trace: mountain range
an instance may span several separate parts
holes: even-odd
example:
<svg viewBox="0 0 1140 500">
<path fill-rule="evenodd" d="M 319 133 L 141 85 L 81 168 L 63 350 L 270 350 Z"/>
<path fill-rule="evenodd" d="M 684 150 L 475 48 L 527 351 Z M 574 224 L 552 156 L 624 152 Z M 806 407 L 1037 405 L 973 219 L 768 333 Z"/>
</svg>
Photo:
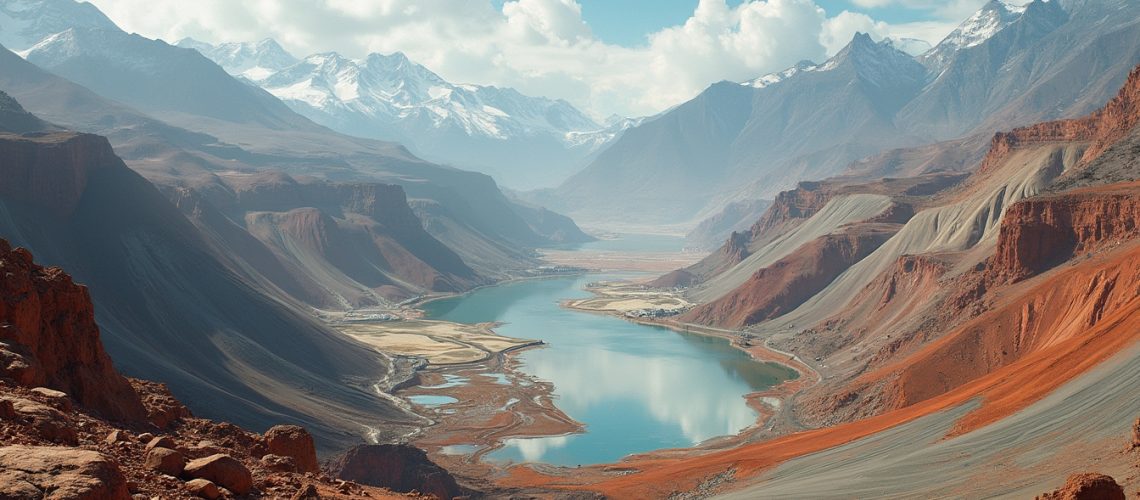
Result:
<svg viewBox="0 0 1140 500">
<path fill-rule="evenodd" d="M 622 225 L 627 227 L 665 225 L 687 228 L 733 201 L 770 198 L 801 180 L 820 179 L 843 172 L 853 162 L 890 150 L 968 137 L 984 144 L 994 131 L 1024 123 L 1082 115 L 1110 96 L 1140 57 L 1137 23 L 1140 4 L 1126 1 L 1034 1 L 1020 7 L 992 0 L 935 47 L 917 58 L 901 52 L 889 40 L 877 43 L 865 34 L 856 35 L 848 46 L 821 65 L 809 62 L 741 84 L 726 82 L 714 84 L 697 97 L 625 133 L 597 155 L 590 165 L 555 189 L 536 192 L 529 196 L 593 226 Z M 931 165 L 935 169 L 962 169 L 962 164 Z"/>
<path fill-rule="evenodd" d="M 186 38 L 176 45 L 196 49 L 233 74 L 243 76 L 313 121 L 349 135 L 399 142 L 422 158 L 490 174 L 506 186 L 519 190 L 555 186 L 583 165 L 586 158 L 631 124 L 618 118 L 602 126 L 566 101 L 527 96 L 509 88 L 451 83 L 399 52 L 387 55 L 371 54 L 357 61 L 333 52 L 311 55 L 299 61 L 270 39 L 255 43 L 228 43 L 215 46 Z"/>
<path fill-rule="evenodd" d="M 245 496 L 419 498 L 419 492 L 445 497 L 768 498 L 1028 497 L 1059 487 L 1041 498 L 1120 498 L 1140 485 L 1140 347 L 1140 4 L 1133 0 L 1036 0 L 1022 6 L 991 0 L 935 47 L 859 34 L 835 56 L 743 82 L 722 82 L 657 116 L 596 122 L 564 103 L 497 88 L 451 84 L 399 53 L 351 60 L 332 53 L 295 58 L 274 41 L 212 45 L 186 39 L 175 45 L 124 32 L 92 5 L 68 0 L 0 0 L 0 234 L 0 497 Z M 542 259 L 593 239 L 544 201 L 602 227 L 693 229 L 686 245 L 716 248 L 694 264 L 636 284 L 592 281 L 578 303 L 610 321 L 632 320 L 738 356 L 717 358 L 726 371 L 752 387 L 744 402 L 756 412 L 737 435 L 623 457 L 620 463 L 560 467 L 481 461 L 508 436 L 534 437 L 575 423 L 553 383 L 519 370 L 518 347 L 559 348 L 490 335 L 491 324 L 470 325 L 450 348 L 433 345 L 454 324 L 420 317 L 417 303 L 519 278 L 565 274 Z M 561 156 L 590 164 L 557 187 L 523 192 L 501 188 L 492 176 L 424 159 L 419 148 L 451 149 L 448 154 Z M 516 187 L 548 186 L 575 168 L 500 164 Z M 736 363 L 777 362 L 800 376 L 761 385 Z M 647 371 L 655 383 L 685 358 L 665 349 Z M 442 407 L 412 406 L 409 385 L 431 397 L 458 396 Z M 601 244 L 590 260 L 608 265 L 629 255 Z M 477 303 L 476 310 L 519 307 L 516 287 L 498 303 Z M 599 364 L 615 361 L 617 336 L 600 343 Z M 370 340 L 431 344 L 409 354 Z M 674 253 L 651 252 L 639 264 L 673 262 Z M 562 446 L 572 433 L 521 445 Z M 376 328 L 375 336 L 342 334 L 345 326 Z M 424 326 L 423 336 L 384 328 Z M 322 468 L 317 458 L 348 451 Z M 475 346 L 485 341 L 511 345 L 500 350 Z M 440 428 L 438 447 L 423 438 Z M 566 299 L 543 293 L 546 305 Z"/>
<path fill-rule="evenodd" d="M 5 131 L 48 135 L 5 138 L 8 157 L 40 158 L 39 163 L 16 163 L 0 185 L 0 231 L 15 244 L 29 248 L 51 265 L 65 265 L 90 288 L 107 349 L 125 374 L 167 382 L 176 395 L 208 416 L 217 416 L 258 430 L 283 421 L 305 424 L 325 447 L 356 442 L 371 418 L 389 422 L 381 433 L 393 438 L 419 419 L 374 391 L 408 377 L 411 365 L 345 338 L 314 318 L 314 311 L 346 311 L 393 304 L 422 294 L 461 291 L 536 268 L 533 247 L 589 240 L 569 219 L 535 206 L 511 202 L 488 176 L 422 161 L 397 144 L 342 135 L 300 116 L 268 92 L 234 77 L 198 52 L 122 32 L 90 5 L 64 0 L 1 3 L 11 19 L 51 19 L 62 23 L 5 21 L 0 33 L 20 32 L 15 47 L 24 57 L 0 48 L 0 89 Z"/>
</svg>

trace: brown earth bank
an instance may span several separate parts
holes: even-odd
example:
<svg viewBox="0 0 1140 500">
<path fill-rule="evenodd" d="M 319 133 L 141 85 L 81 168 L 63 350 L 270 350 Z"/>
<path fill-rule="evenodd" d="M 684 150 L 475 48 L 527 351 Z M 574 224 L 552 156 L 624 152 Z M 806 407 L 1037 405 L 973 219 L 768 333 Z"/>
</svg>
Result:
<svg viewBox="0 0 1140 500">
<path fill-rule="evenodd" d="M 782 235 L 787 233 L 815 215 L 831 201 L 841 196 L 859 194 L 872 194 L 890 196 L 894 203 L 884 212 L 867 223 L 905 223 L 929 196 L 955 185 L 965 178 L 967 174 L 953 173 L 936 173 L 912 178 L 884 178 L 871 181 L 853 181 L 848 179 L 802 182 L 794 189 L 780 193 L 761 218 L 747 231 L 733 233 L 719 249 L 695 264 L 669 273 L 649 284 L 660 288 L 689 287 L 700 284 L 737 266 L 750 255 Z M 867 231 L 876 232 L 877 228 L 871 227 Z"/>
<path fill-rule="evenodd" d="M 821 237 L 802 247 L 792 254 L 753 274 L 745 283 L 728 294 L 709 303 L 700 305 L 681 315 L 680 321 L 716 326 L 723 328 L 739 328 L 773 318 L 793 309 L 818 292 L 854 263 L 865 257 L 894 234 L 900 226 L 896 224 L 870 224 Z"/>
<path fill-rule="evenodd" d="M 827 427 L 689 457 L 644 457 L 622 463 L 620 469 L 596 467 L 572 477 L 517 466 L 502 483 L 598 491 L 623 499 L 723 491 L 757 481 L 759 473 L 784 462 L 835 447 L 953 409 L 960 414 L 944 432 L 945 439 L 972 434 L 1017 414 L 1135 345 L 1140 338 L 1140 244 L 1135 223 L 1140 184 L 1130 182 L 1041 194 L 1053 180 L 1096 165 L 1098 151 L 1108 151 L 1134 131 L 1140 111 L 1132 102 L 1140 85 L 1140 71 L 1134 71 L 1120 96 L 1090 118 L 1041 125 L 998 136 L 983 168 L 954 188 L 927 192 L 912 204 L 917 220 L 922 210 L 957 204 L 964 209 L 929 212 L 921 222 L 952 228 L 977 228 L 968 234 L 933 232 L 937 238 L 961 238 L 953 244 L 925 246 L 919 254 L 898 253 L 832 309 L 819 324 L 781 334 L 781 345 L 803 355 L 814 342 L 821 383 L 794 401 L 795 413 Z M 763 225 L 772 228 L 797 221 L 827 203 L 814 191 L 777 201 Z M 699 282 L 702 269 L 716 270 L 730 256 L 743 254 L 741 241 L 732 241 L 729 250 L 685 271 Z M 1048 458 L 1072 464 L 1096 464 L 1100 457 L 1069 455 L 1058 449 Z M 1079 492 L 1104 482 L 1095 479 L 1074 487 Z M 987 221 L 961 221 L 950 216 L 986 217 Z M 766 336 L 765 322 L 755 328 L 753 333 Z M 972 213 L 975 203 L 992 204 Z M 1024 190 L 1008 198 L 1011 189 Z M 947 217 L 931 221 L 930 214 Z"/>
<path fill-rule="evenodd" d="M 403 497 L 399 492 L 417 491 L 448 498 L 470 492 L 460 489 L 453 478 L 412 447 L 392 445 L 366 455 L 377 460 L 355 460 L 363 452 L 355 449 L 324 472 L 320 470 L 313 438 L 300 426 L 275 426 L 261 436 L 228 423 L 195 418 L 161 383 L 126 379 L 117 373 L 103 350 L 87 289 L 74 283 L 61 269 L 37 266 L 25 249 L 14 249 L 0 239 L 0 498 L 80 498 L 84 499 L 261 497 L 284 498 Z"/>
<path fill-rule="evenodd" d="M 898 268 L 875 280 L 830 321 L 808 330 L 811 338 L 836 338 L 812 354 L 827 357 L 835 372 L 851 378 L 819 386 L 801 401 L 805 420 L 821 425 L 853 420 L 909 405 L 963 384 L 1007 364 L 1035 348 L 1035 341 L 1048 346 L 1098 322 L 1099 318 L 1130 299 L 1128 285 L 1121 289 L 1117 285 L 1135 282 L 1125 262 L 1119 270 L 1122 274 L 1076 276 L 1074 281 L 1036 291 L 1011 285 L 1066 263 L 1126 244 L 1137 238 L 1137 205 L 1140 195 L 1137 183 L 1120 183 L 1033 196 L 1009 206 L 1002 217 L 993 254 L 971 269 L 947 274 L 960 261 L 970 262 L 973 257 L 964 252 L 940 257 L 946 263 L 928 271 L 925 278 L 913 277 L 902 301 L 886 301 L 868 308 L 869 296 L 883 294 L 885 300 L 896 295 Z M 983 178 L 1001 174 L 1013 150 L 1075 140 L 1106 141 L 1123 137 L 1119 127 L 1134 127 L 1140 120 L 1140 108 L 1135 103 L 1140 83 L 1140 70 L 1134 71 L 1118 97 L 1090 117 L 1026 127 L 998 137 L 978 172 L 962 185 L 937 197 L 946 200 L 962 199 L 972 186 L 984 184 Z M 867 335 L 879 336 L 878 343 L 856 345 L 854 357 L 836 353 Z M 1080 161 L 1070 168 L 1078 173 L 1096 159 L 1086 150 Z M 1005 316 L 994 317 L 994 309 L 1005 310 Z M 841 326 L 845 334 L 840 336 L 833 325 Z M 930 354 L 930 349 L 944 349 L 940 354 Z M 888 318 L 881 313 L 893 309 Z M 1102 152 L 1112 146 L 1105 142 Z"/>
<path fill-rule="evenodd" d="M 994 136 L 989 153 L 980 167 L 980 171 L 985 172 L 1005 159 L 1010 151 L 1020 146 L 1035 143 L 1073 141 L 1091 142 L 1090 146 L 1082 157 L 1081 164 L 1086 165 L 1102 155 L 1107 149 L 1130 133 L 1140 121 L 1140 67 L 1132 70 L 1120 92 L 1105 106 L 1089 116 L 1077 119 L 1053 121 L 1016 129 L 1009 132 L 1000 132 Z"/>
</svg>

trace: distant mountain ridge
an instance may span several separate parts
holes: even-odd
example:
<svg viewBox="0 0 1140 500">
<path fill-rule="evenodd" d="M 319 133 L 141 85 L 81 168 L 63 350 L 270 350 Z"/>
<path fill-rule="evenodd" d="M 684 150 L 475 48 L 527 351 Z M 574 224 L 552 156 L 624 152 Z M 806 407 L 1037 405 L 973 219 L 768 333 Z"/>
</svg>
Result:
<svg viewBox="0 0 1140 500">
<path fill-rule="evenodd" d="M 1025 123 L 1087 114 L 1112 94 L 1140 57 L 1140 3 L 1123 0 L 1036 0 L 1020 6 L 991 0 L 934 48 L 914 58 L 892 40 L 875 41 L 860 33 L 841 51 L 820 65 L 806 60 L 788 69 L 738 84 L 718 82 L 693 99 L 626 132 L 598 154 L 591 164 L 560 186 L 531 196 L 587 225 L 615 230 L 633 225 L 643 228 L 664 225 L 685 229 L 736 201 L 768 198 L 802 180 L 823 179 L 841 172 L 854 162 L 890 151 L 963 138 L 985 141 L 996 131 Z M 948 165 L 948 170 L 960 170 L 962 165 Z"/>
<path fill-rule="evenodd" d="M 90 3 L 70 1 L 66 2 L 54 1 L 49 2 L 29 1 L 8 1 L 0 3 L 0 44 L 17 51 L 26 49 L 48 36 L 75 27 L 93 28 L 117 30 L 118 26 Z"/>
<path fill-rule="evenodd" d="M 371 54 L 361 60 L 351 59 L 334 52 L 320 53 L 296 61 L 273 40 L 250 43 L 228 43 L 215 46 L 186 38 L 177 44 L 182 47 L 194 48 L 233 74 L 245 76 L 311 120 L 347 134 L 399 142 L 408 146 L 414 153 L 428 159 L 488 173 L 501 182 L 516 189 L 554 185 L 582 165 L 582 160 L 621 132 L 629 123 L 603 126 L 564 100 L 527 96 L 511 88 L 450 83 L 427 68 L 408 59 L 403 53 Z"/>
<path fill-rule="evenodd" d="M 298 59 L 284 49 L 273 39 L 264 39 L 258 42 L 234 43 L 228 43 L 213 45 L 190 38 L 184 38 L 173 45 L 180 47 L 195 49 L 221 66 L 230 74 L 239 75 L 254 80 L 262 79 L 278 71 L 297 63 Z"/>
</svg>

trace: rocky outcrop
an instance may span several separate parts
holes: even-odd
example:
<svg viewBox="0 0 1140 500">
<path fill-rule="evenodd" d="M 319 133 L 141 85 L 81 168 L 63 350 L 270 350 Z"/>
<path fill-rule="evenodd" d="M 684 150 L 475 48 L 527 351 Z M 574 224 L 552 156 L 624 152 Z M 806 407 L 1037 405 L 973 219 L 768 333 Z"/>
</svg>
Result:
<svg viewBox="0 0 1140 500">
<path fill-rule="evenodd" d="M 186 465 L 187 461 L 184 455 L 177 451 L 172 449 L 157 447 L 147 452 L 144 463 L 144 467 L 157 472 L 171 476 L 179 476 L 183 471 Z"/>
<path fill-rule="evenodd" d="M 0 357 L 7 365 L 0 368 L 0 375 L 13 379 L 25 386 L 45 386 L 65 392 L 81 405 L 114 419 L 140 421 L 146 419 L 146 413 L 137 394 L 126 379 L 116 372 L 100 341 L 100 334 L 95 322 L 94 310 L 87 289 L 74 283 L 68 275 L 58 268 L 45 268 L 35 264 L 30 253 L 22 249 L 12 249 L 6 241 L 0 240 L 0 271 L 6 276 L 0 283 L 0 344 Z"/>
<path fill-rule="evenodd" d="M 221 492 L 216 484 L 206 479 L 194 479 L 186 482 L 185 487 L 186 491 L 192 495 L 199 498 L 204 498 L 208 500 L 213 500 L 223 497 Z"/>
<path fill-rule="evenodd" d="M 76 430 L 75 423 L 70 416 L 54 408 L 31 399 L 21 398 L 4 399 L 10 403 L 15 411 L 14 417 L 23 422 L 31 433 L 43 440 L 54 443 L 73 446 L 78 444 L 78 434 Z"/>
<path fill-rule="evenodd" d="M 318 472 L 319 465 L 313 439 L 311 435 L 302 427 L 293 425 L 279 425 L 271 428 L 265 433 L 263 439 L 268 453 L 290 458 L 294 461 L 298 472 Z"/>
<path fill-rule="evenodd" d="M 1007 132 L 998 132 L 992 139 L 990 151 L 983 160 L 980 171 L 984 173 L 1001 164 L 1015 148 L 1036 143 L 1073 141 L 1090 143 L 1089 147 L 1082 156 L 1080 165 L 1087 165 L 1128 134 L 1140 123 L 1140 67 L 1136 67 L 1130 74 L 1125 84 L 1116 97 L 1103 108 L 1088 116 L 1081 118 L 1041 123 Z"/>
<path fill-rule="evenodd" d="M 330 464 L 329 468 L 334 477 L 362 484 L 387 488 L 399 492 L 409 492 L 414 490 L 426 495 L 432 495 L 438 498 L 453 498 L 467 493 L 447 471 L 430 461 L 422 450 L 407 445 L 362 445 L 351 449 Z"/>
<path fill-rule="evenodd" d="M 824 189 L 825 184 L 821 182 L 804 181 L 799 183 L 796 189 L 779 193 L 772 204 L 760 219 L 751 227 L 750 232 L 753 239 L 785 229 L 790 222 L 809 218 L 825 206 L 834 195 L 834 190 Z"/>
<path fill-rule="evenodd" d="M 773 318 L 792 310 L 820 291 L 851 266 L 872 252 L 897 231 L 898 225 L 866 225 L 841 233 L 826 235 L 811 242 L 770 266 L 756 272 L 744 284 L 717 300 L 697 307 L 680 317 L 683 321 L 727 328 L 740 328 Z"/>
<path fill-rule="evenodd" d="M 31 136 L 7 136 L 0 144 L 0 176 L 0 196 L 32 203 L 46 212 L 61 216 L 69 215 L 77 206 L 92 172 L 122 163 L 115 155 L 106 139 L 97 135 L 58 132 Z"/>
<path fill-rule="evenodd" d="M 198 188 L 167 189 L 169 197 L 198 225 L 232 253 L 245 260 L 294 299 L 319 308 L 365 307 L 385 304 L 385 300 L 402 300 L 426 291 L 459 292 L 484 283 L 484 279 L 449 248 L 429 234 L 410 207 L 403 188 L 396 185 L 361 182 L 298 181 L 280 172 L 226 175 Z"/>
<path fill-rule="evenodd" d="M 1055 491 L 1038 496 L 1036 500 L 1122 500 L 1126 498 L 1123 488 L 1112 477 L 1097 473 L 1081 473 L 1070 476 L 1062 487 Z"/>
<path fill-rule="evenodd" d="M 0 446 L 0 498 L 10 499 L 37 498 L 49 498 L 87 500 L 129 500 L 127 481 L 119 467 L 108 457 L 98 452 L 71 448 L 24 446 Z"/>
<path fill-rule="evenodd" d="M 882 293 L 877 304 L 878 308 L 886 307 L 900 294 L 920 293 L 923 289 L 935 284 L 937 280 L 947 269 L 946 264 L 940 260 L 921 255 L 903 255 L 897 259 L 895 267 L 886 273 L 875 283 L 868 285 L 868 289 L 881 289 Z"/>
<path fill-rule="evenodd" d="M 206 479 L 235 493 L 242 495 L 249 493 L 253 486 L 253 479 L 250 470 L 239 461 L 225 454 L 217 454 L 190 461 L 185 466 L 183 474 L 194 479 Z"/>
<path fill-rule="evenodd" d="M 1132 449 L 1140 448 L 1140 417 L 1133 423 L 1131 446 Z"/>
<path fill-rule="evenodd" d="M 1069 194 L 1046 196 L 1023 201 L 1009 207 L 1001 225 L 996 253 L 990 262 L 990 272 L 997 278 L 1009 281 L 1016 281 L 1044 271 L 1075 256 L 1140 236 L 1140 185 L 1127 185 L 1110 189 L 1086 190 Z"/>
<path fill-rule="evenodd" d="M 4 92 L 0 91 L 0 132 L 4 132 L 20 134 L 49 130 L 54 128 L 42 120 L 28 112 L 13 98 Z"/>
</svg>

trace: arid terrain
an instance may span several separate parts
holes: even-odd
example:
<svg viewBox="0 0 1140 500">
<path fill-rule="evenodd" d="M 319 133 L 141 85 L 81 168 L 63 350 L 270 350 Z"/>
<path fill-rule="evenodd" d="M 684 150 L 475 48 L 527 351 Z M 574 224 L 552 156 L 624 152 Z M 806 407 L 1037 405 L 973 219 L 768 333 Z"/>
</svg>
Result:
<svg viewBox="0 0 1140 500">
<path fill-rule="evenodd" d="M 964 0 L 953 2 L 834 0 L 700 0 L 646 4 L 569 0 L 178 3 L 173 0 L 0 0 L 0 499 L 288 498 L 635 499 L 1025 498 L 1067 500 L 1140 498 L 1140 153 L 1140 2 L 1133 0 Z"/>
</svg>

